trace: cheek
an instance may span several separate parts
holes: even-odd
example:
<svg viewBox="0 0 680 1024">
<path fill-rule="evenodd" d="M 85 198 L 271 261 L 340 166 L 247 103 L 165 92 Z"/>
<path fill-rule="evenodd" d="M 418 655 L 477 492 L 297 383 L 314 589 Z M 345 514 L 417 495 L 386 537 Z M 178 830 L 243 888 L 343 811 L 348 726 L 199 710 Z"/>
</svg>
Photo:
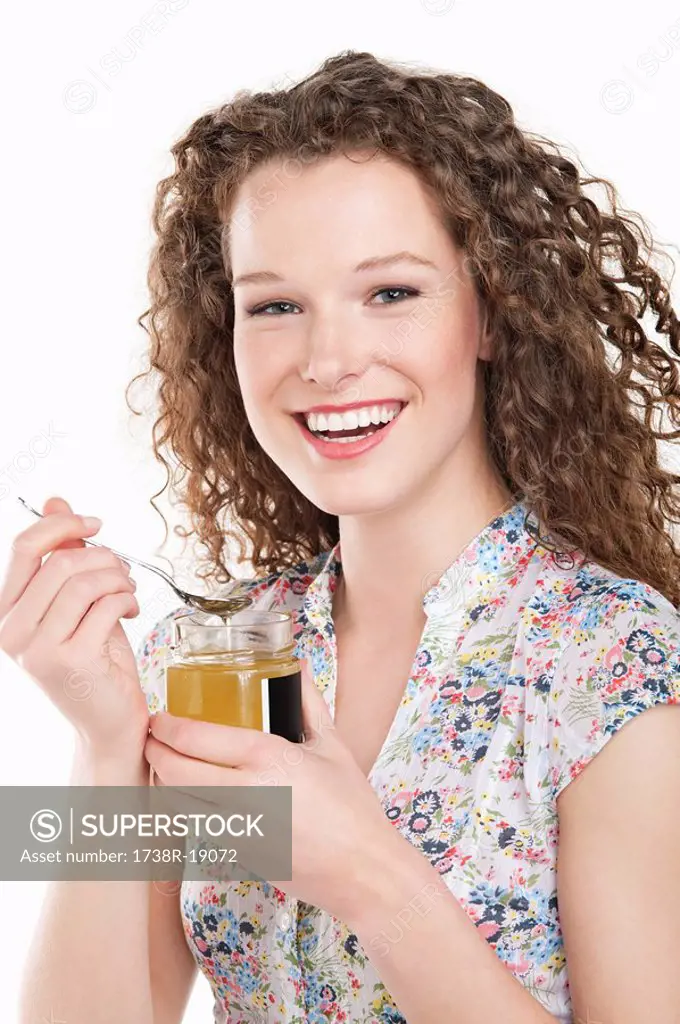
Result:
<svg viewBox="0 0 680 1024">
<path fill-rule="evenodd" d="M 400 364 L 403 372 L 414 380 L 422 390 L 425 399 L 447 394 L 454 399 L 462 399 L 469 390 L 474 387 L 477 359 L 475 339 L 453 323 L 448 327 L 442 323 L 438 323 L 408 340 L 404 346 Z"/>
<path fill-rule="evenodd" d="M 244 408 L 249 425 L 260 447 L 277 463 L 281 442 L 281 412 L 285 405 L 281 397 L 283 384 L 289 371 L 287 366 L 282 364 L 280 350 L 278 359 L 274 358 L 274 346 L 251 339 L 246 343 L 234 341 L 234 362 Z"/>
<path fill-rule="evenodd" d="M 249 403 L 249 397 L 256 391 L 258 384 L 258 376 L 255 371 L 256 367 L 256 360 L 254 356 L 254 348 L 235 336 L 233 347 L 234 363 L 239 385 L 246 407 Z"/>
<path fill-rule="evenodd" d="M 290 372 L 289 346 L 277 344 L 276 340 L 263 337 L 239 338 L 235 335 L 234 344 L 234 363 L 242 395 L 247 408 L 264 407 L 264 403 L 271 400 Z"/>
<path fill-rule="evenodd" d="M 261 431 L 261 423 L 266 424 L 268 407 L 275 385 L 270 361 L 257 354 L 257 347 L 252 345 L 235 346 L 234 351 L 235 367 L 242 399 L 247 418 L 257 437 Z"/>
<path fill-rule="evenodd" d="M 421 333 L 417 358 L 409 356 L 408 367 L 403 363 L 404 371 L 414 382 L 421 393 L 422 409 L 433 437 L 456 438 L 466 431 L 474 412 L 477 390 L 477 350 L 474 335 L 468 333 L 452 323 L 447 330 L 441 322 L 434 331 Z"/>
</svg>

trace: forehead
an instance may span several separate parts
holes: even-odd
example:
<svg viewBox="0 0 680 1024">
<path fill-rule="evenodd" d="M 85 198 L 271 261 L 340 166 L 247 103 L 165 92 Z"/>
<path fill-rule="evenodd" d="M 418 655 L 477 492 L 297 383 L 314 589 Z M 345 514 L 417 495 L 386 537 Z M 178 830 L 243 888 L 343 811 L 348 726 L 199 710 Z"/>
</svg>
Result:
<svg viewBox="0 0 680 1024">
<path fill-rule="evenodd" d="M 435 198 L 425 184 L 412 169 L 382 154 L 372 155 L 361 154 L 336 154 L 305 160 L 272 160 L 252 171 L 239 187 L 231 207 L 227 231 L 232 268 L 242 270 L 265 269 L 260 264 L 264 259 L 290 262 L 296 253 L 324 251 L 324 260 L 334 253 L 356 263 L 366 256 L 403 249 L 430 249 L 425 255 L 432 257 L 434 248 L 441 259 L 448 241 Z"/>
</svg>

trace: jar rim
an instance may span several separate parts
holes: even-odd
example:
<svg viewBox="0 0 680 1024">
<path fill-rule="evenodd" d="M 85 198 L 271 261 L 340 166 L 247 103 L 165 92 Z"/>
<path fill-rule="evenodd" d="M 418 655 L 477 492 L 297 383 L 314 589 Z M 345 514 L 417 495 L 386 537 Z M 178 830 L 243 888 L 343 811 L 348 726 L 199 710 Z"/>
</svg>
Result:
<svg viewBox="0 0 680 1024">
<path fill-rule="evenodd" d="M 262 610 L 247 608 L 238 611 L 224 619 L 221 618 L 214 613 L 205 613 L 195 609 L 185 612 L 175 617 L 175 622 L 189 622 L 204 629 L 217 629 L 221 630 L 246 627 L 254 624 L 269 625 L 281 624 L 292 618 L 290 611 Z M 206 618 L 213 620 L 218 621 L 206 621 Z"/>
</svg>

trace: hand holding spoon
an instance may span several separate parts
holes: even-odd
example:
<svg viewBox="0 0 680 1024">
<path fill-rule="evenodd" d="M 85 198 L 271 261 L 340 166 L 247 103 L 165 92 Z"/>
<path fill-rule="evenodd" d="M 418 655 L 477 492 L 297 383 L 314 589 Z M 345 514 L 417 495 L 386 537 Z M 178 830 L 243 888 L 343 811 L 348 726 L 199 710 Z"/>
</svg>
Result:
<svg viewBox="0 0 680 1024">
<path fill-rule="evenodd" d="M 83 538 L 84 543 L 91 546 L 106 547 L 114 554 L 128 562 L 142 567 L 160 576 L 183 602 L 203 612 L 216 615 L 224 619 L 242 609 L 249 606 L 251 602 L 248 597 L 222 599 L 206 597 L 190 594 L 178 587 L 169 575 L 159 568 L 134 557 L 123 554 L 107 545 Z M 18 497 L 19 502 L 27 509 L 41 519 L 43 515 L 31 506 L 23 498 Z"/>
</svg>

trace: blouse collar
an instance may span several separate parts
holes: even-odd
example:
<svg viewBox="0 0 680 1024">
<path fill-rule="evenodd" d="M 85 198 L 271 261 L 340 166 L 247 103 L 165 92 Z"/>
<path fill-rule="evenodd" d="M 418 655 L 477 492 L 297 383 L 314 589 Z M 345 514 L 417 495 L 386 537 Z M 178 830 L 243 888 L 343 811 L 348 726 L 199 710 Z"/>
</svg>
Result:
<svg viewBox="0 0 680 1024">
<path fill-rule="evenodd" d="M 511 576 L 520 562 L 536 547 L 537 541 L 527 528 L 527 524 L 533 524 L 534 529 L 538 530 L 538 519 L 524 499 L 520 499 L 514 505 L 488 522 L 443 571 L 434 570 L 424 582 L 432 581 L 422 597 L 422 606 L 427 617 L 444 617 L 459 609 L 469 606 L 471 600 L 481 600 L 483 592 Z M 307 619 L 324 632 L 331 624 L 332 597 L 341 574 L 341 544 L 339 540 L 331 550 L 318 556 L 321 567 L 308 586 L 303 605 L 303 612 Z"/>
</svg>

